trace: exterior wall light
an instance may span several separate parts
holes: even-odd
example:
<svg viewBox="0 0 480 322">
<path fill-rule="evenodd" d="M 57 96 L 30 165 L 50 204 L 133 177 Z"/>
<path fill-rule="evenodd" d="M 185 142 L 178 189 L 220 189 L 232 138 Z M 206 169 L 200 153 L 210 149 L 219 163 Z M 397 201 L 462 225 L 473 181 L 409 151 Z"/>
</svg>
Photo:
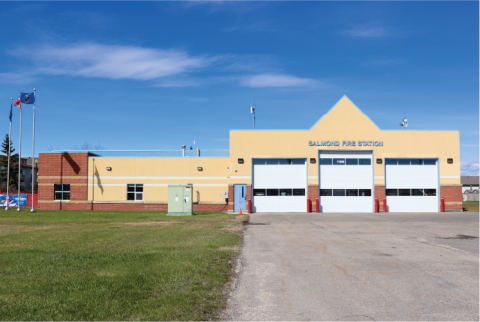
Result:
<svg viewBox="0 0 480 322">
<path fill-rule="evenodd" d="M 447 158 L 447 163 L 449 164 L 453 164 L 453 158 Z"/>
<path fill-rule="evenodd" d="M 111 171 L 113 169 L 110 167 L 106 167 L 107 171 Z"/>
<path fill-rule="evenodd" d="M 316 158 L 310 158 L 310 162 L 311 164 L 315 164 L 316 162 Z"/>
<path fill-rule="evenodd" d="M 203 171 L 203 168 L 201 167 L 197 167 L 198 172 L 199 171 Z"/>
<path fill-rule="evenodd" d="M 238 158 L 238 163 L 240 164 L 244 164 L 244 159 L 242 158 Z"/>
<path fill-rule="evenodd" d="M 382 159 L 381 158 L 377 158 L 376 161 L 377 164 L 382 164 Z"/>
</svg>

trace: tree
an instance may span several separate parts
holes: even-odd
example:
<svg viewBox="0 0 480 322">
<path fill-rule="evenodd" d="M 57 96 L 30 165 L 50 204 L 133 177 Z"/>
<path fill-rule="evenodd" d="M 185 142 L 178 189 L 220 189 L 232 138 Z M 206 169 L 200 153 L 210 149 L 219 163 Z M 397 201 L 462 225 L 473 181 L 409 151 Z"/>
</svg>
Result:
<svg viewBox="0 0 480 322">
<path fill-rule="evenodd" d="M 9 139 L 9 137 L 7 133 L 6 136 L 1 146 L 2 150 L 0 152 L 4 154 L 0 156 L 0 183 L 4 186 L 6 191 L 8 164 Z M 9 186 L 12 192 L 14 191 L 18 191 L 18 168 L 19 162 L 18 157 L 19 157 L 18 153 L 16 154 L 12 153 L 16 150 L 11 146 L 10 153 L 10 181 Z M 22 183 L 25 177 L 21 177 Z M 11 141 L 9 145 L 14 145 Z"/>
<path fill-rule="evenodd" d="M 100 142 L 98 142 L 98 145 L 94 145 L 89 143 L 86 141 L 80 147 L 74 146 L 74 150 L 106 150 L 106 148 L 102 146 Z"/>
</svg>

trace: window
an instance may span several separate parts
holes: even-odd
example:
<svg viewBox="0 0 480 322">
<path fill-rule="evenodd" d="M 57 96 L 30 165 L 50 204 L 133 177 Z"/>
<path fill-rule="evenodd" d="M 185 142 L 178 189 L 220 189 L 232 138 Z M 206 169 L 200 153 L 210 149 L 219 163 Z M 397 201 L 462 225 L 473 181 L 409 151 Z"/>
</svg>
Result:
<svg viewBox="0 0 480 322">
<path fill-rule="evenodd" d="M 386 159 L 385 162 L 388 165 L 436 165 L 436 159 Z"/>
<path fill-rule="evenodd" d="M 397 196 L 398 194 L 398 190 L 396 189 L 386 189 L 386 196 Z"/>
<path fill-rule="evenodd" d="M 359 189 L 359 196 L 371 196 L 371 189 Z"/>
<path fill-rule="evenodd" d="M 305 196 L 305 189 L 300 189 L 284 188 L 282 189 L 254 189 L 253 192 L 254 196 Z"/>
<path fill-rule="evenodd" d="M 359 159 L 359 165 L 371 165 L 371 159 Z"/>
<path fill-rule="evenodd" d="M 143 199 L 143 184 L 127 184 L 127 200 L 130 201 L 142 201 Z"/>
<path fill-rule="evenodd" d="M 278 165 L 279 163 L 279 159 L 266 159 L 266 164 L 269 165 Z"/>
<path fill-rule="evenodd" d="M 423 190 L 424 189 L 411 189 L 411 195 L 414 196 L 422 196 L 424 195 Z"/>
<path fill-rule="evenodd" d="M 291 164 L 296 165 L 304 165 L 305 163 L 305 159 L 292 159 L 292 160 Z"/>
<path fill-rule="evenodd" d="M 341 158 L 343 159 L 333 159 L 333 165 L 345 165 L 345 159 Z"/>
<path fill-rule="evenodd" d="M 320 196 L 332 196 L 332 189 L 320 189 Z"/>
<path fill-rule="evenodd" d="M 358 189 L 346 189 L 346 195 L 349 196 L 358 196 Z"/>
<path fill-rule="evenodd" d="M 345 189 L 333 189 L 333 196 L 345 196 Z"/>
<path fill-rule="evenodd" d="M 353 159 L 347 158 L 346 161 L 346 165 L 358 165 L 358 159 Z"/>
<path fill-rule="evenodd" d="M 436 189 L 420 189 L 417 188 L 413 189 L 386 189 L 386 196 L 436 196 Z"/>
<path fill-rule="evenodd" d="M 256 165 L 303 165 L 306 163 L 306 159 L 298 158 L 296 159 L 253 159 L 253 164 Z M 315 160 L 314 157 L 313 160 Z"/>
<path fill-rule="evenodd" d="M 320 158 L 320 165 L 332 165 L 332 159 L 330 158 Z"/>
<path fill-rule="evenodd" d="M 265 159 L 253 159 L 253 164 L 256 165 L 265 165 L 266 163 Z"/>
<path fill-rule="evenodd" d="M 293 195 L 296 196 L 305 196 L 305 189 L 293 189 Z"/>
<path fill-rule="evenodd" d="M 54 184 L 54 200 L 70 200 L 70 184 Z"/>
<path fill-rule="evenodd" d="M 278 189 L 267 189 L 267 196 L 278 196 L 279 194 L 279 193 Z"/>
</svg>

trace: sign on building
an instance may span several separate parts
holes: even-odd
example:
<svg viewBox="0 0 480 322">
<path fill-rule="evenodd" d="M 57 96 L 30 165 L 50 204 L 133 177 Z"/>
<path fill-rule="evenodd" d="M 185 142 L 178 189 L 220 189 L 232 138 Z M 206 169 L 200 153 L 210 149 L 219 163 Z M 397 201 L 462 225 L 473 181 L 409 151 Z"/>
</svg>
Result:
<svg viewBox="0 0 480 322">
<path fill-rule="evenodd" d="M 9 194 L 9 202 L 8 206 L 11 207 L 18 207 L 18 194 L 12 195 Z M 27 206 L 28 199 L 27 194 L 21 194 L 20 197 L 20 206 Z M 5 202 L 6 200 L 6 194 L 0 194 L 0 206 L 4 206 L 5 208 L 6 204 Z"/>
</svg>

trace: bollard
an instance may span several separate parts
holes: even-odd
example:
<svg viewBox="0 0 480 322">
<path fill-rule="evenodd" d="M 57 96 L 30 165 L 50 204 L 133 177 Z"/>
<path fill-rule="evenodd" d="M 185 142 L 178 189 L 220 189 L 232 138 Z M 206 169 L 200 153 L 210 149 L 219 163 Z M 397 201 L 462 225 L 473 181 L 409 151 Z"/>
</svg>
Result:
<svg viewBox="0 0 480 322">
<path fill-rule="evenodd" d="M 247 200 L 247 205 L 248 213 L 250 214 L 252 213 L 251 200 L 249 200 L 251 199 Z"/>
<path fill-rule="evenodd" d="M 319 198 L 316 198 L 316 212 L 319 213 Z"/>
<path fill-rule="evenodd" d="M 445 212 L 445 203 L 444 198 L 441 198 L 440 205 L 441 210 L 439 211 L 444 212 Z"/>
<path fill-rule="evenodd" d="M 307 213 L 310 213 L 311 211 L 311 207 L 310 198 L 307 198 Z"/>
<path fill-rule="evenodd" d="M 385 198 L 383 198 L 383 212 L 386 213 L 387 211 L 387 199 Z"/>
<path fill-rule="evenodd" d="M 378 213 L 379 211 L 379 202 L 378 198 L 375 198 L 375 213 Z"/>
</svg>

